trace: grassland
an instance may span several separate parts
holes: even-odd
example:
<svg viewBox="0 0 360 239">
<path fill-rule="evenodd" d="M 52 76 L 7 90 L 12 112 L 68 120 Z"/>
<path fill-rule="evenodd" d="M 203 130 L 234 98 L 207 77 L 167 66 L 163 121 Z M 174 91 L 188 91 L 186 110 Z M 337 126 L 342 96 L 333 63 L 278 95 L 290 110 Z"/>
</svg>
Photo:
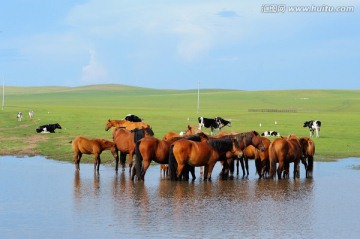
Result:
<svg viewBox="0 0 360 239">
<path fill-rule="evenodd" d="M 315 160 L 331 160 L 349 157 L 360 157 L 359 147 L 360 95 L 360 90 L 301 90 L 279 91 L 244 91 L 205 89 L 200 90 L 200 110 L 197 112 L 197 90 L 162 90 L 132 87 L 121 85 L 96 85 L 80 87 L 5 87 L 5 108 L 1 111 L 0 132 L 0 155 L 39 155 L 58 160 L 71 161 L 73 155 L 70 142 L 77 134 L 90 138 L 104 138 L 111 139 L 111 133 L 104 130 L 105 124 L 108 119 L 120 119 L 129 113 L 137 114 L 152 126 L 156 137 L 160 138 L 168 131 L 182 131 L 186 129 L 188 124 L 197 126 L 197 116 L 203 116 L 210 117 L 221 116 L 226 119 L 230 119 L 232 123 L 232 128 L 226 127 L 224 131 L 242 132 L 250 130 L 256 130 L 260 132 L 267 130 L 277 130 L 284 136 L 291 133 L 301 136 L 309 136 L 308 128 L 302 128 L 304 120 L 317 119 L 322 120 L 321 137 L 314 139 L 316 146 L 316 155 Z M 41 124 L 60 123 L 63 128 L 54 134 L 36 134 L 35 129 Z M 289 110 L 294 112 L 249 112 L 249 109 L 266 109 Z M 23 112 L 24 118 L 20 123 L 15 119 L 18 111 Z M 111 158 L 109 152 L 103 152 L 103 162 Z M 27 114 L 32 109 L 35 113 L 34 119 L 29 119 Z M 91 161 L 93 156 L 84 156 L 85 161 Z"/>
</svg>

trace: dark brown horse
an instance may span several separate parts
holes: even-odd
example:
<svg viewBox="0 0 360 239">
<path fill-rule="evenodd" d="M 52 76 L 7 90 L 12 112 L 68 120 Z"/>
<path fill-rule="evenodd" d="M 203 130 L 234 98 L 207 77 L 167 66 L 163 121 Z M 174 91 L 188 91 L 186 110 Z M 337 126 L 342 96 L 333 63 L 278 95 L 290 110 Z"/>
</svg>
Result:
<svg viewBox="0 0 360 239">
<path fill-rule="evenodd" d="M 116 129 L 113 134 L 113 139 L 119 152 L 120 152 L 120 162 L 121 162 L 123 171 L 125 170 L 126 155 L 129 154 L 129 173 L 131 173 L 131 171 L 133 163 L 133 156 L 135 152 L 135 150 L 136 142 L 142 138 L 146 136 L 153 136 L 154 134 L 151 128 L 139 129 L 135 129 L 130 131 L 124 128 L 116 128 Z M 118 162 L 119 160 L 117 160 L 115 169 L 118 170 Z"/>
<path fill-rule="evenodd" d="M 238 140 L 239 144 L 239 150 L 244 151 L 247 146 L 251 145 L 262 152 L 263 151 L 265 150 L 265 146 L 262 140 L 262 137 L 255 131 L 251 131 L 247 132 L 235 134 L 233 133 L 227 133 L 227 135 L 233 135 Z M 227 177 L 230 172 L 231 176 L 232 178 L 234 171 L 234 161 L 238 159 L 240 157 L 230 152 L 226 152 L 224 160 L 222 160 L 223 165 L 222 174 L 223 178 Z M 245 176 L 243 164 L 243 162 L 242 161 L 243 173 L 243 177 Z M 240 156 L 243 155 L 242 153 Z"/>
<path fill-rule="evenodd" d="M 113 120 L 109 119 L 107 122 L 105 127 L 105 131 L 107 131 L 112 127 L 123 127 L 130 131 L 135 129 L 148 128 L 152 128 L 147 123 L 143 122 L 135 122 L 124 120 Z"/>
<path fill-rule="evenodd" d="M 135 173 L 139 180 L 143 180 L 147 170 L 151 163 L 153 161 L 160 164 L 168 164 L 169 154 L 169 149 L 171 144 L 178 140 L 185 139 L 196 141 L 205 141 L 209 138 L 203 133 L 200 133 L 192 135 L 183 137 L 174 137 L 167 140 L 161 140 L 154 137 L 146 137 L 140 140 L 136 144 L 135 152 L 136 154 L 136 162 L 135 167 L 132 174 L 132 179 L 134 179 Z"/>
<path fill-rule="evenodd" d="M 304 165 L 306 172 L 306 178 L 312 177 L 313 167 L 313 162 L 315 151 L 315 144 L 313 140 L 311 138 L 307 137 L 300 137 L 299 140 L 302 150 L 303 157 L 302 162 Z M 307 158 L 307 163 L 306 161 Z"/>
<path fill-rule="evenodd" d="M 95 170 L 99 171 L 99 167 L 101 162 L 100 155 L 104 150 L 110 150 L 116 161 L 118 161 L 118 152 L 115 144 L 111 141 L 103 139 L 87 139 L 83 137 L 79 136 L 77 136 L 72 142 L 72 146 L 74 153 L 74 160 L 76 168 L 76 170 L 80 170 L 80 160 L 83 154 L 93 154 L 94 156 L 94 170 Z"/>
<path fill-rule="evenodd" d="M 294 178 L 299 177 L 299 170 L 298 166 L 300 161 L 303 157 L 302 150 L 299 140 L 296 136 L 292 135 L 285 138 L 278 138 L 272 141 L 269 147 L 269 154 L 270 170 L 269 177 L 272 178 L 275 176 L 275 170 L 277 173 L 278 179 L 282 179 L 282 173 L 284 178 L 289 178 L 289 173 L 290 163 L 294 163 Z M 276 170 L 276 163 L 278 163 L 278 166 Z"/>
<path fill-rule="evenodd" d="M 255 161 L 256 170 L 260 178 L 264 176 L 264 173 L 269 171 L 269 154 L 268 149 L 271 142 L 268 138 L 264 137 L 261 137 L 262 142 L 264 147 L 264 151 L 261 151 L 252 145 L 247 146 L 243 151 L 243 152 L 242 156 L 237 161 L 236 167 L 237 165 L 237 176 L 239 173 L 239 162 L 240 162 L 243 174 L 243 177 L 245 177 L 245 169 L 246 171 L 246 176 L 250 175 L 249 174 L 248 159 L 254 159 Z"/>
<path fill-rule="evenodd" d="M 196 142 L 188 140 L 179 140 L 173 143 L 170 148 L 169 158 L 169 162 L 170 172 L 171 179 L 175 180 L 180 178 L 186 165 L 189 165 L 194 167 L 205 166 L 204 175 L 204 180 L 211 180 L 211 174 L 213 169 L 215 165 L 218 160 L 223 159 L 224 155 L 229 151 L 235 154 L 240 154 L 239 147 L 239 143 L 236 136 L 227 136 L 227 137 L 216 139 L 210 139 L 204 142 Z"/>
</svg>

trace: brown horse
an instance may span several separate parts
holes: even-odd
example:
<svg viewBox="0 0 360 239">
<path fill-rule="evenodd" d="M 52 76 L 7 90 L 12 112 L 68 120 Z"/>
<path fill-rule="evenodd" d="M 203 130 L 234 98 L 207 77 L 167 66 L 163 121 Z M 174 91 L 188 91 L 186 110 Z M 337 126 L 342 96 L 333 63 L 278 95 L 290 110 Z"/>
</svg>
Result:
<svg viewBox="0 0 360 239">
<path fill-rule="evenodd" d="M 311 138 L 307 137 L 300 137 L 299 140 L 302 150 L 303 157 L 302 162 L 304 164 L 306 172 L 306 178 L 312 177 L 313 167 L 313 162 L 315 151 L 315 144 L 313 140 Z M 306 163 L 306 159 L 308 160 Z"/>
<path fill-rule="evenodd" d="M 101 163 L 100 154 L 105 150 L 110 150 L 116 161 L 118 161 L 118 152 L 115 144 L 111 141 L 103 139 L 87 139 L 83 137 L 79 136 L 77 136 L 72 142 L 72 146 L 74 153 L 74 161 L 76 166 L 76 170 L 80 170 L 80 160 L 83 154 L 94 154 L 94 170 L 95 170 L 99 171 L 100 161 Z"/>
<path fill-rule="evenodd" d="M 151 128 L 137 129 L 132 130 L 130 131 L 124 128 L 116 128 L 116 129 L 113 134 L 113 138 L 114 142 L 120 153 L 120 163 L 121 161 L 123 171 L 125 171 L 125 169 L 126 155 L 129 154 L 129 173 L 131 173 L 131 171 L 133 163 L 133 156 L 135 152 L 135 150 L 136 142 L 142 138 L 146 136 L 153 136 L 154 134 Z M 119 158 L 117 158 L 116 165 L 115 169 L 118 170 L 118 164 Z"/>
<path fill-rule="evenodd" d="M 170 148 L 169 159 L 169 163 L 170 173 L 171 179 L 175 180 L 180 178 L 186 165 L 189 165 L 194 167 L 205 166 L 204 175 L 204 180 L 211 180 L 211 174 L 214 167 L 217 161 L 221 159 L 222 160 L 225 154 L 230 151 L 235 154 L 240 154 L 239 147 L 239 143 L 236 136 L 228 136 L 221 138 L 217 139 L 213 138 L 203 142 L 196 142 L 188 140 L 179 140 L 173 143 Z"/>
<path fill-rule="evenodd" d="M 292 135 L 285 138 L 278 138 L 271 142 L 269 149 L 269 155 L 270 169 L 269 178 L 273 178 L 275 174 L 275 171 L 277 171 L 278 179 L 282 179 L 282 173 L 284 178 L 289 177 L 289 167 L 290 163 L 294 163 L 294 178 L 299 177 L 298 165 L 303 156 L 302 155 L 302 151 L 301 146 L 299 140 L 296 136 Z M 280 164 L 276 170 L 276 163 Z"/>
<path fill-rule="evenodd" d="M 264 151 L 261 151 L 252 145 L 247 146 L 243 151 L 243 152 L 242 156 L 238 159 L 236 164 L 237 168 L 237 176 L 239 173 L 239 163 L 240 161 L 242 170 L 243 174 L 243 177 L 245 177 L 245 170 L 246 168 L 246 176 L 250 175 L 249 174 L 248 159 L 254 159 L 255 161 L 256 170 L 260 178 L 264 176 L 264 173 L 269 171 L 269 154 L 268 149 L 271 142 L 268 138 L 264 137 L 261 137 L 262 142 L 264 146 Z M 245 163 L 245 167 L 244 166 Z"/>
<path fill-rule="evenodd" d="M 144 122 L 135 122 L 124 120 L 111 120 L 109 119 L 105 127 L 105 131 L 107 131 L 112 127 L 123 127 L 130 131 L 135 129 L 138 128 L 138 129 L 145 128 L 151 128 L 150 125 Z"/>
<path fill-rule="evenodd" d="M 174 137 L 167 140 L 161 140 L 154 137 L 146 137 L 140 140 L 136 144 L 135 152 L 136 154 L 136 162 L 135 167 L 132 174 L 132 178 L 133 180 L 136 173 L 138 180 L 143 180 L 147 170 L 153 160 L 154 162 L 161 164 L 168 164 L 169 154 L 169 149 L 171 144 L 178 140 L 185 139 L 195 141 L 205 141 L 209 138 L 203 133 L 199 133 L 193 135 L 182 137 Z"/>
</svg>

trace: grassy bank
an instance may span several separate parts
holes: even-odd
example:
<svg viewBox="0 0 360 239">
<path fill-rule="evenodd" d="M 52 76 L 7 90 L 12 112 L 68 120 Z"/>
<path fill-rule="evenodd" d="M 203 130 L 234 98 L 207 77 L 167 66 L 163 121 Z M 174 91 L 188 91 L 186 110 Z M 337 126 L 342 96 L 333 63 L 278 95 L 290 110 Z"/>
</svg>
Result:
<svg viewBox="0 0 360 239">
<path fill-rule="evenodd" d="M 0 135 L 0 155 L 40 155 L 59 160 L 72 161 L 72 152 L 70 142 L 77 134 L 90 138 L 104 138 L 111 139 L 111 133 L 104 130 L 105 124 L 108 119 L 120 119 L 129 113 L 137 114 L 152 126 L 156 137 L 161 138 L 167 131 L 180 131 L 185 130 L 188 124 L 197 126 L 197 116 L 213 117 L 218 116 L 231 120 L 232 128 L 226 127 L 224 131 L 244 132 L 250 130 L 256 130 L 260 132 L 267 130 L 277 130 L 284 136 L 291 133 L 301 136 L 309 136 L 308 128 L 303 128 L 303 122 L 312 119 L 322 120 L 321 137 L 314 140 L 316 144 L 316 155 L 315 160 L 328 160 L 356 156 L 360 156 L 360 151 L 357 147 L 360 117 L 360 91 L 326 90 L 258 91 L 204 90 L 200 91 L 200 109 L 197 113 L 197 90 L 163 90 L 149 89 L 118 85 L 97 85 L 91 86 L 71 88 L 67 87 L 5 87 L 5 108 L 1 112 Z M 64 128 L 53 134 L 35 134 L 35 129 L 41 124 L 58 123 Z M 283 112 L 252 112 L 248 109 L 271 109 Z M 23 112 L 24 118 L 20 123 L 15 119 L 18 111 Z M 27 114 L 32 109 L 35 113 L 34 119 L 29 119 Z M 111 158 L 109 152 L 104 152 L 103 161 Z M 84 159 L 92 161 L 92 156 L 84 156 Z"/>
</svg>

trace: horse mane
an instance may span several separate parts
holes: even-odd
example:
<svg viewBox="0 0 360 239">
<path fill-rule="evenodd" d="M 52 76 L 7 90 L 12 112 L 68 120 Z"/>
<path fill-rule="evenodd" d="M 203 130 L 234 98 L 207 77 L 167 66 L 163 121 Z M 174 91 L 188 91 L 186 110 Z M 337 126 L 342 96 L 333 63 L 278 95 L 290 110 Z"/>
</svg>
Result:
<svg viewBox="0 0 360 239">
<path fill-rule="evenodd" d="M 203 137 L 204 139 L 204 137 L 208 139 L 207 135 L 202 132 L 198 133 L 191 135 L 183 137 L 179 137 L 183 139 L 188 139 L 188 140 L 200 142 Z"/>
<path fill-rule="evenodd" d="M 231 150 L 232 148 L 232 140 L 229 136 L 225 136 L 221 138 L 219 138 L 209 139 L 208 142 L 209 145 L 217 151 Z"/>
</svg>

